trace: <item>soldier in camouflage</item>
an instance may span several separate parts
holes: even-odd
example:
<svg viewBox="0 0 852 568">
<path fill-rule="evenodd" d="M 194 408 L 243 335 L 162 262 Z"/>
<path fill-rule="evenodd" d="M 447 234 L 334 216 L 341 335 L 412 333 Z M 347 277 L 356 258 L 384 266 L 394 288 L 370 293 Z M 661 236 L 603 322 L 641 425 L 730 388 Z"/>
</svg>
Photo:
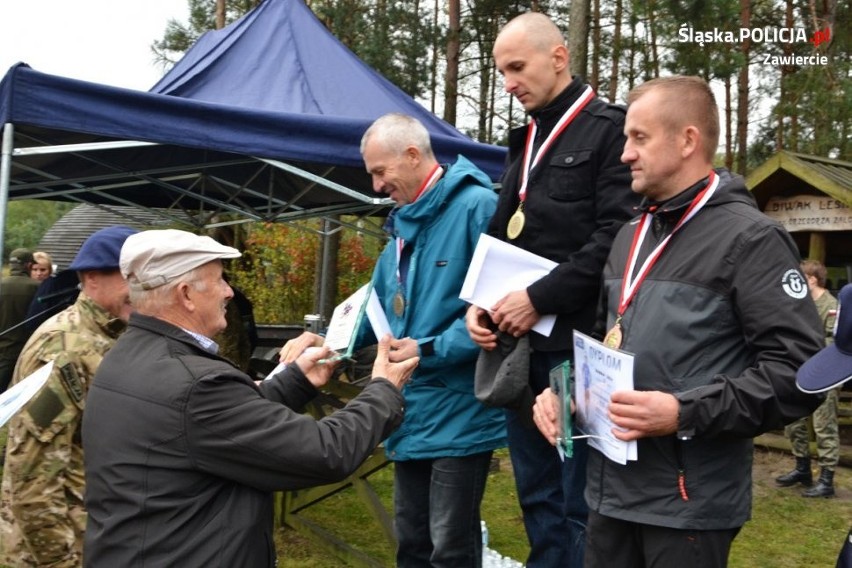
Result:
<svg viewBox="0 0 852 568">
<path fill-rule="evenodd" d="M 817 453 L 820 470 L 820 476 L 814 486 L 810 460 L 808 416 L 792 423 L 785 428 L 785 434 L 791 442 L 792 452 L 797 461 L 793 470 L 776 478 L 776 482 L 779 486 L 786 487 L 800 483 L 808 488 L 801 493 L 805 497 L 833 497 L 835 493 L 833 485 L 834 471 L 839 462 L 839 431 L 837 414 L 839 387 L 826 392 L 826 399 L 811 416 L 817 444 Z M 804 260 L 801 265 L 802 270 L 806 277 L 811 295 L 815 302 L 824 330 L 827 345 L 831 345 L 838 304 L 837 299 L 826 290 L 827 270 L 821 262 L 816 260 Z"/>
<path fill-rule="evenodd" d="M 90 236 L 83 244 L 69 268 L 78 272 L 81 290 L 76 303 L 49 319 L 36 330 L 24 347 L 14 372 L 13 385 L 53 360 L 54 367 L 46 385 L 9 423 L 0 512 L 0 564 L 19 567 L 76 567 L 81 565 L 83 534 L 86 524 L 86 514 L 83 507 L 84 471 L 80 427 L 89 385 L 103 357 L 124 329 L 131 310 L 126 283 L 119 270 L 120 249 L 125 239 L 138 231 L 126 227 L 116 226 L 103 229 Z"/>
</svg>

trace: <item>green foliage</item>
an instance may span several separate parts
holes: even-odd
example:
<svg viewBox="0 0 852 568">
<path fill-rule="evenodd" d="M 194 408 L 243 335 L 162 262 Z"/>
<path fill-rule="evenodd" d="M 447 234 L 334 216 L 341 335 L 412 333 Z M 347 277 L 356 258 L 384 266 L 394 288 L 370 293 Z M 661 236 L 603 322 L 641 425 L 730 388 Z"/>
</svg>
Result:
<svg viewBox="0 0 852 568">
<path fill-rule="evenodd" d="M 321 238 L 319 233 L 320 223 L 317 219 L 286 224 L 257 224 L 250 226 L 244 239 L 244 255 L 238 268 L 231 270 L 232 283 L 241 289 L 253 303 L 255 320 L 259 323 L 286 323 L 301 322 L 305 314 L 315 313 L 315 278 Z M 351 230 L 343 229 L 338 259 L 338 285 L 336 303 L 341 301 L 370 279 L 378 249 L 365 237 Z"/>
<path fill-rule="evenodd" d="M 28 248 L 35 251 L 40 240 L 55 222 L 77 204 L 40 200 L 17 200 L 8 203 L 3 249 L 3 259 L 8 258 L 8 253 L 17 248 Z"/>
<path fill-rule="evenodd" d="M 181 58 L 185 52 L 191 48 L 201 35 L 216 28 L 215 15 L 216 2 L 209 0 L 188 0 L 190 15 L 189 23 L 183 23 L 173 19 L 168 22 L 162 39 L 154 41 L 151 48 L 156 57 L 157 61 L 166 66 L 173 64 Z M 261 0 L 228 0 L 225 5 L 225 21 L 226 25 L 238 19 L 254 7 L 259 4 Z"/>
<path fill-rule="evenodd" d="M 421 0 L 405 0 L 366 2 L 359 0 L 327 0 L 311 2 L 311 9 L 332 33 L 359 56 L 366 63 L 413 97 L 425 95 L 429 78 L 429 68 L 423 62 L 440 32 L 432 23 L 432 18 Z"/>
<path fill-rule="evenodd" d="M 852 6 L 847 2 L 806 2 L 802 0 L 756 0 L 748 3 L 752 28 L 780 28 L 789 25 L 811 32 L 832 25 L 832 43 L 818 48 L 808 43 L 753 42 L 746 54 L 739 43 L 720 41 L 703 43 L 680 41 L 678 33 L 683 24 L 697 31 L 739 31 L 741 0 L 618 0 L 614 2 L 598 2 L 599 16 L 589 24 L 600 40 L 588 49 L 588 66 L 595 69 L 596 87 L 603 96 L 614 93 L 614 102 L 621 102 L 628 91 L 642 81 L 666 73 L 696 74 L 716 83 L 734 80 L 743 66 L 750 66 L 749 108 L 735 116 L 748 122 L 751 165 L 781 148 L 844 159 L 849 157 L 850 117 L 852 110 L 852 39 Z M 448 23 L 445 4 L 420 0 L 311 0 L 308 5 L 327 28 L 366 62 L 410 95 L 434 102 L 442 100 Z M 498 30 L 515 15 L 532 10 L 544 11 L 566 33 L 570 2 L 518 0 L 472 0 L 462 3 L 458 95 L 458 127 L 473 138 L 486 142 L 505 142 L 507 130 L 526 121 L 524 109 L 501 91 L 501 81 L 492 64 L 491 49 Z M 174 62 L 205 31 L 214 28 L 214 0 L 188 0 L 191 14 L 189 23 L 169 22 L 164 38 L 152 46 L 162 62 Z M 795 55 L 825 53 L 831 58 L 828 66 L 788 66 L 761 63 L 766 54 L 780 55 L 788 53 Z M 259 0 L 227 0 L 225 22 L 231 22 L 257 4 Z M 733 134 L 738 126 L 733 119 L 726 127 Z M 770 107 L 774 107 L 768 119 L 763 119 Z M 788 8 L 793 22 L 787 23 Z"/>
<path fill-rule="evenodd" d="M 830 65 L 788 66 L 775 85 L 782 95 L 777 99 L 769 120 L 763 123 L 750 149 L 749 161 L 752 166 L 760 164 L 776 151 L 783 149 L 822 156 L 848 160 L 850 155 L 850 124 L 849 117 L 852 111 L 852 28 L 852 5 L 837 2 L 830 42 L 819 46 L 798 43 L 790 45 L 786 54 L 806 56 L 816 54 L 829 58 Z M 809 6 L 799 6 L 794 13 L 796 25 L 814 29 L 811 19 L 815 14 L 820 25 L 828 26 L 827 14 L 812 13 Z"/>
</svg>

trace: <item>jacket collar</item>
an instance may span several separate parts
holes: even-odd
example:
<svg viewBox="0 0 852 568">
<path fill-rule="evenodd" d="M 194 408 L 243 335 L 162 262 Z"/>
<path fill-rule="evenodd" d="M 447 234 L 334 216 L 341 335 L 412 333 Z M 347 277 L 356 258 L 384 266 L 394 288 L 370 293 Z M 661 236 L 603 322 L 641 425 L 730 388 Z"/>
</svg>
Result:
<svg viewBox="0 0 852 568">
<path fill-rule="evenodd" d="M 388 216 L 383 229 L 393 237 L 400 237 L 407 242 L 413 242 L 423 227 L 427 226 L 442 214 L 444 208 L 448 202 L 452 200 L 458 188 L 465 183 L 488 186 L 490 180 L 467 159 L 459 155 L 456 162 L 451 165 L 442 164 L 444 174 L 434 187 L 424 193 L 415 202 L 399 207 L 394 208 Z"/>
<path fill-rule="evenodd" d="M 565 112 L 583 92 L 585 85 L 583 81 L 578 77 L 574 77 L 567 87 L 550 102 L 542 108 L 530 113 L 531 118 L 537 122 L 540 134 L 546 136 L 553 128 Z"/>
<path fill-rule="evenodd" d="M 123 320 L 114 316 L 81 291 L 76 301 L 77 308 L 80 313 L 84 313 L 93 321 L 95 326 L 106 336 L 115 339 L 126 329 L 127 325 Z"/>
</svg>

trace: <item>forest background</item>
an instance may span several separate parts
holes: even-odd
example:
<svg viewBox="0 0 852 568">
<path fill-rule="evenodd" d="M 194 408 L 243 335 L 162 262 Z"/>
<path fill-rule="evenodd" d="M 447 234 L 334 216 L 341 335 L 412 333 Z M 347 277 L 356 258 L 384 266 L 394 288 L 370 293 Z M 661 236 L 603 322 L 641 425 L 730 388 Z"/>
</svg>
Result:
<svg viewBox="0 0 852 568">
<path fill-rule="evenodd" d="M 515 15 L 532 10 L 547 13 L 564 32 L 571 54 L 572 72 L 585 78 L 603 99 L 622 104 L 629 89 L 650 78 L 677 73 L 703 76 L 714 87 L 720 107 L 723 133 L 716 162 L 743 175 L 780 149 L 848 160 L 852 109 L 852 4 L 835 0 L 574 0 L 525 2 L 498 0 L 306 0 L 309 7 L 341 42 L 408 94 L 471 137 L 485 143 L 504 144 L 509 130 L 527 122 L 523 108 L 504 92 L 490 53 L 499 29 Z M 329 315 L 332 307 L 368 280 L 375 259 L 383 244 L 380 219 L 337 218 L 286 224 L 238 224 L 233 237 L 245 254 L 240 266 L 232 268 L 233 280 L 255 304 L 256 319 L 265 323 L 299 323 L 307 312 Z M 259 4 L 260 0 L 188 0 L 190 20 L 166 22 L 163 37 L 152 41 L 152 52 L 165 70 L 185 53 L 205 31 L 222 28 Z M 6 247 L 33 246 L 68 206 L 47 202 L 11 202 L 8 213 Z M 320 280 L 320 266 L 332 259 L 325 284 Z M 332 290 L 320 294 L 322 284 Z"/>
</svg>

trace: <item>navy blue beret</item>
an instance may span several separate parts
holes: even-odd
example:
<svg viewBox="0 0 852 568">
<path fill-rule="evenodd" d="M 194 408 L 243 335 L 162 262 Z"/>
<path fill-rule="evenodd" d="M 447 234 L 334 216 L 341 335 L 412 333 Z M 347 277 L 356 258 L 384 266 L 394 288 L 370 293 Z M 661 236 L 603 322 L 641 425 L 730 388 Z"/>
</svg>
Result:
<svg viewBox="0 0 852 568">
<path fill-rule="evenodd" d="M 118 269 L 121 249 L 128 236 L 138 233 L 137 230 L 124 226 L 112 226 L 100 230 L 92 234 L 82 245 L 68 269 L 78 271 Z"/>
</svg>

